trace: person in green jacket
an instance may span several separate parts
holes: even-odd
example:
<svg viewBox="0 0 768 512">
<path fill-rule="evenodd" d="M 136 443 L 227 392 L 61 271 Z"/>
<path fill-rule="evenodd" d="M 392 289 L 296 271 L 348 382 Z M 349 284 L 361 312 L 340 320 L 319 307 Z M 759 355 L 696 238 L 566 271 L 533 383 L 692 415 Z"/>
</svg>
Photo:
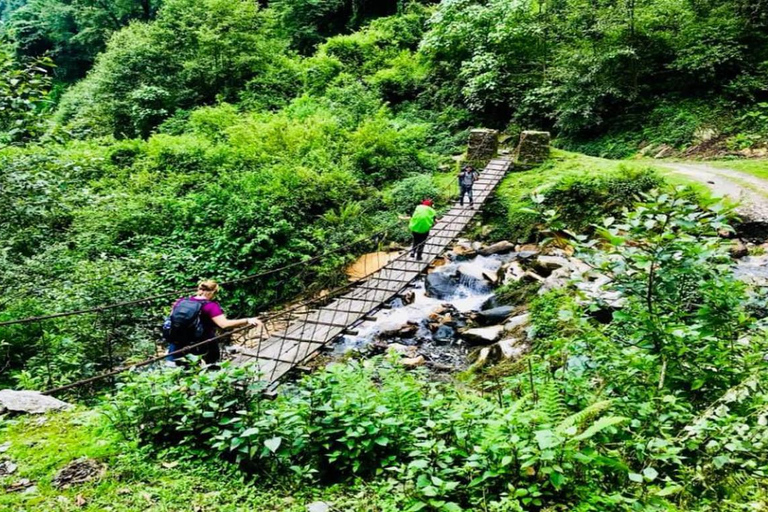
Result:
<svg viewBox="0 0 768 512">
<path fill-rule="evenodd" d="M 414 211 L 410 219 L 409 228 L 412 234 L 413 240 L 410 256 L 420 260 L 422 259 L 423 250 L 430 232 L 436 221 L 437 212 L 432 207 L 433 203 L 431 199 L 425 199 Z"/>
</svg>

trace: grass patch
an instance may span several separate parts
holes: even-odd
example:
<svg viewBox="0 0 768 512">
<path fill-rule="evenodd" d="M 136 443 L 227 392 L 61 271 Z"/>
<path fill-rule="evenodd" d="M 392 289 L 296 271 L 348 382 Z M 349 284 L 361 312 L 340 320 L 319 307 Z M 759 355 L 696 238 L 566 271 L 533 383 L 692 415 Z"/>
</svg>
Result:
<svg viewBox="0 0 768 512">
<path fill-rule="evenodd" d="M 511 238 L 522 241 L 531 238 L 536 219 L 520 211 L 531 206 L 531 194 L 542 193 L 546 196 L 551 196 L 553 203 L 550 207 L 555 208 L 567 217 L 587 225 L 612 208 L 627 200 L 635 187 L 632 183 L 636 178 L 641 180 L 656 173 L 661 174 L 661 169 L 643 161 L 617 161 L 554 149 L 551 158 L 543 164 L 530 170 L 512 173 L 501 182 L 493 199 L 486 208 L 486 222 L 494 227 L 490 235 L 491 239 Z M 612 202 L 609 206 L 605 204 L 606 198 Z M 575 197 L 581 193 L 585 197 Z"/>
<path fill-rule="evenodd" d="M 364 486 L 352 487 L 307 487 L 299 490 L 272 487 L 247 480 L 233 465 L 216 460 L 188 460 L 173 451 L 157 452 L 147 448 L 142 449 L 123 439 L 113 430 L 104 416 L 95 411 L 77 410 L 47 416 L 44 423 L 38 424 L 41 418 L 33 417 L 0 423 L 0 440 L 10 442 L 10 449 L 0 457 L 11 460 L 19 466 L 15 473 L 0 479 L 0 510 L 7 511 L 106 511 L 122 512 L 142 510 L 165 511 L 236 511 L 243 510 L 305 512 L 307 504 L 317 500 L 326 500 L 338 507 L 349 510 L 379 510 L 375 493 Z M 59 469 L 81 457 L 93 458 L 107 466 L 106 474 L 101 480 L 59 490 L 52 486 L 52 479 Z M 36 487 L 27 491 L 5 492 L 5 488 L 21 479 L 29 479 Z"/>
<path fill-rule="evenodd" d="M 727 161 L 719 161 L 707 162 L 707 165 L 718 168 L 731 169 L 750 174 L 759 178 L 766 179 L 768 180 L 768 160 L 729 160 Z"/>
</svg>

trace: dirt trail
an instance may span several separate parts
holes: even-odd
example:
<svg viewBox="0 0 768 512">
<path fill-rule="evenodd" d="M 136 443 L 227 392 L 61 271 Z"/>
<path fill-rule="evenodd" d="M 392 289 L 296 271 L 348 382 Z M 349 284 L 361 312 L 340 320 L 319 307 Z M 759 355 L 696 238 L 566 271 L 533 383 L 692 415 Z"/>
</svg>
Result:
<svg viewBox="0 0 768 512">
<path fill-rule="evenodd" d="M 740 171 L 697 163 L 657 162 L 657 166 L 664 167 L 690 179 L 701 182 L 710 188 L 716 196 L 726 197 L 738 203 L 737 211 L 744 220 L 751 223 L 768 223 L 768 181 Z"/>
</svg>

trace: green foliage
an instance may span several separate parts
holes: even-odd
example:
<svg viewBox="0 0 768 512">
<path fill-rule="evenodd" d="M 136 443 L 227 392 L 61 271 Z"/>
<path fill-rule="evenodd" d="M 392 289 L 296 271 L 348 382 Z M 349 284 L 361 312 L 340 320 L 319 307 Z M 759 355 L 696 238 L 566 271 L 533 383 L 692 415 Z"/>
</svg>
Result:
<svg viewBox="0 0 768 512">
<path fill-rule="evenodd" d="M 220 100 L 235 99 L 242 85 L 265 72 L 282 51 L 281 41 L 274 39 L 268 40 L 258 29 L 265 23 L 254 2 L 210 0 L 195 3 L 188 0 L 173 0 L 164 3 L 155 20 L 147 24 L 133 24 L 114 35 L 87 78 L 64 95 L 59 113 L 60 121 L 79 134 L 112 134 L 119 137 L 146 137 L 159 123 L 179 109 Z"/>
<path fill-rule="evenodd" d="M 292 40 L 292 46 L 302 53 L 307 54 L 328 37 L 358 29 L 364 23 L 372 18 L 391 15 L 405 8 L 408 2 L 401 0 L 388 0 L 377 2 L 367 2 L 363 0 L 275 0 L 272 5 L 276 15 L 279 19 L 280 29 L 286 33 Z"/>
<path fill-rule="evenodd" d="M 630 468 L 625 493 L 626 503 L 639 503 L 635 490 L 643 489 L 645 505 L 667 510 L 673 504 L 684 510 L 700 510 L 725 498 L 729 505 L 743 499 L 762 499 L 760 487 L 766 479 L 766 461 L 761 453 L 742 449 L 766 434 L 758 417 L 764 409 L 763 398 L 753 392 L 763 385 L 765 340 L 764 329 L 750 318 L 746 306 L 762 299 L 748 298 L 743 285 L 733 279 L 727 247 L 717 233 L 729 229 L 727 211 L 718 205 L 702 208 L 688 201 L 685 190 L 666 193 L 654 191 L 643 196 L 643 202 L 617 219 L 608 216 L 597 231 L 599 239 L 590 241 L 585 235 L 571 238 L 580 256 L 607 278 L 603 292 L 619 294 L 620 302 L 604 303 L 600 298 L 588 299 L 577 307 L 566 288 L 533 300 L 531 311 L 540 359 L 532 358 L 530 375 L 518 374 L 515 383 L 521 388 L 535 388 L 542 375 L 551 374 L 569 386 L 561 401 L 572 407 L 587 400 L 593 403 L 595 395 L 613 400 L 618 414 L 632 419 L 622 437 L 620 453 Z M 559 400 L 552 401 L 551 390 L 539 390 L 542 401 L 554 404 L 547 409 L 560 410 Z M 592 318 L 598 312 L 612 312 L 612 318 L 598 323 Z"/>
<path fill-rule="evenodd" d="M 178 434 L 187 434 L 182 444 L 195 447 L 191 454 L 203 447 L 238 463 L 244 470 L 267 473 L 273 480 L 298 477 L 326 481 L 346 480 L 358 475 L 387 478 L 399 491 L 392 501 L 409 510 L 459 510 L 476 506 L 509 492 L 521 506 L 543 506 L 561 499 L 578 501 L 579 491 L 599 466 L 605 466 L 598 441 L 611 439 L 627 419 L 604 414 L 611 402 L 596 403 L 574 415 L 560 398 L 561 388 L 550 380 L 539 393 L 538 402 L 529 395 L 506 395 L 500 405 L 476 395 L 428 383 L 420 376 L 376 359 L 362 364 L 337 365 L 303 380 L 291 393 L 282 394 L 272 403 L 254 396 L 245 404 L 237 393 L 252 387 L 253 374 L 246 369 L 227 369 L 211 374 L 190 370 L 131 377 L 116 394 L 106 412 L 123 433 L 159 443 L 179 445 Z"/>
<path fill-rule="evenodd" d="M 127 25 L 133 20 L 147 21 L 154 16 L 160 4 L 160 0 L 114 0 L 107 2 L 96 0 L 29 0 L 17 6 L 9 6 L 4 14 L 7 19 L 7 32 L 16 51 L 23 58 L 39 58 L 47 55 L 57 63 L 56 76 L 60 79 L 71 81 L 82 77 L 92 64 L 97 54 L 103 50 L 110 35 Z"/>
<path fill-rule="evenodd" d="M 16 63 L 6 48 L 0 46 L 0 146 L 11 143 L 22 143 L 39 135 L 45 129 L 45 119 L 43 115 L 50 91 L 51 83 L 49 72 L 53 66 L 52 60 L 45 58 L 27 61 L 22 64 Z"/>
<path fill-rule="evenodd" d="M 632 205 L 640 193 L 645 192 L 657 187 L 663 183 L 661 176 L 654 169 L 638 167 L 629 168 L 620 163 L 617 168 L 607 173 L 566 174 L 555 181 L 540 186 L 536 191 L 540 199 L 539 207 L 549 209 L 557 214 L 559 221 L 575 231 L 584 231 L 605 215 L 614 215 L 619 213 L 622 209 Z M 507 207 L 507 217 L 504 229 L 504 236 L 511 236 L 517 239 L 527 239 L 543 227 L 536 224 L 536 215 L 530 211 L 536 204 L 532 198 L 527 198 L 517 202 L 510 202 Z M 547 172 L 548 168 L 558 164 L 547 163 L 542 168 L 528 172 L 536 173 Z"/>
</svg>

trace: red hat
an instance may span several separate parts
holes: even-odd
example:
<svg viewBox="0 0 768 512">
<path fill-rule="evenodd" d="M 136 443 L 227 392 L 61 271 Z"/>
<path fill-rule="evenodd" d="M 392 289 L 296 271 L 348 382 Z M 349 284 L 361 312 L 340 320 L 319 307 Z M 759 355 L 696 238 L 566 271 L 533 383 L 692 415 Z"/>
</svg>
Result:
<svg viewBox="0 0 768 512">
<path fill-rule="evenodd" d="M 431 207 L 433 205 L 433 201 L 430 199 L 425 199 L 422 201 L 422 205 L 430 206 Z"/>
</svg>

